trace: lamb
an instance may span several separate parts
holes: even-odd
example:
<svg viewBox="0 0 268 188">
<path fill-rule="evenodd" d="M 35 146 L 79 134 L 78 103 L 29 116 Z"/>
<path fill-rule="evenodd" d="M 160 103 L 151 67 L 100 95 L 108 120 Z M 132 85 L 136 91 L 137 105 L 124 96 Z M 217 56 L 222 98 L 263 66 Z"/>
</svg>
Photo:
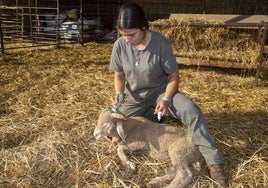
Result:
<svg viewBox="0 0 268 188">
<path fill-rule="evenodd" d="M 104 110 L 100 113 L 97 125 L 94 131 L 94 136 L 97 140 L 103 137 L 111 137 L 113 142 L 117 143 L 117 153 L 122 163 L 129 168 L 136 171 L 136 165 L 134 162 L 130 161 L 125 152 L 129 152 L 138 153 L 166 163 L 171 163 L 171 167 L 166 175 L 156 177 L 147 183 L 147 187 L 159 187 L 168 184 L 167 187 L 173 188 L 176 187 L 185 187 L 191 182 L 194 176 L 198 174 L 201 169 L 201 166 L 203 162 L 203 158 L 196 145 L 195 146 L 190 137 L 184 130 L 178 127 L 155 123 L 142 117 L 127 117 L 120 113 L 111 112 L 110 110 Z"/>
</svg>

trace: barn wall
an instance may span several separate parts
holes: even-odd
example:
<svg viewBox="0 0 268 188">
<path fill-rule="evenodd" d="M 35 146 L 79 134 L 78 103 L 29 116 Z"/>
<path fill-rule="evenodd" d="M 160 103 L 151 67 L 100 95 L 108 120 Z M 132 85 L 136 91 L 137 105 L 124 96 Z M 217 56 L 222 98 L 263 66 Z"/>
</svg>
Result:
<svg viewBox="0 0 268 188">
<path fill-rule="evenodd" d="M 126 2 L 135 2 L 143 6 L 149 19 L 152 20 L 164 18 L 168 18 L 171 13 L 176 13 L 197 14 L 239 14 L 252 15 L 257 14 L 268 15 L 268 0 L 165 0 L 167 1 L 159 0 L 126 0 Z"/>
<path fill-rule="evenodd" d="M 117 11 L 120 3 L 127 2 L 135 2 L 141 5 L 144 9 L 149 20 L 152 21 L 158 19 L 169 18 L 171 13 L 201 14 L 241 14 L 250 15 L 257 14 L 268 15 L 268 0 L 164 0 L 166 1 L 160 0 L 82 0 L 83 4 L 83 13 L 85 17 L 89 19 L 93 19 L 100 18 L 100 19 L 106 27 L 112 28 L 114 24 L 116 17 Z M 15 6 L 17 5 L 26 7 L 25 8 L 24 12 L 28 12 L 27 6 L 29 6 L 30 1 L 30 6 L 34 7 L 37 1 L 38 6 L 55 8 L 58 0 L 0 0 L 0 6 Z M 80 8 L 80 0 L 70 1 L 63 0 L 59 0 L 60 6 L 60 11 L 63 11 L 65 9 Z M 37 13 L 42 13 L 51 11 L 55 11 L 57 10 L 41 9 Z"/>
</svg>

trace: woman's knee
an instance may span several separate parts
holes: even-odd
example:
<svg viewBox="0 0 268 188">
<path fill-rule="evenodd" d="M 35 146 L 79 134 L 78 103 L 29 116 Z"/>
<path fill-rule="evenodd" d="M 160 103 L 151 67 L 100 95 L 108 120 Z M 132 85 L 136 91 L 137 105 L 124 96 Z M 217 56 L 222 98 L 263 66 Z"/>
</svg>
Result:
<svg viewBox="0 0 268 188">
<path fill-rule="evenodd" d="M 173 97 L 172 102 L 171 110 L 175 116 L 183 117 L 184 116 L 191 116 L 189 117 L 195 116 L 193 117 L 197 116 L 202 115 L 202 113 L 200 107 L 189 98 L 184 95 L 180 93 L 178 93 Z"/>
</svg>

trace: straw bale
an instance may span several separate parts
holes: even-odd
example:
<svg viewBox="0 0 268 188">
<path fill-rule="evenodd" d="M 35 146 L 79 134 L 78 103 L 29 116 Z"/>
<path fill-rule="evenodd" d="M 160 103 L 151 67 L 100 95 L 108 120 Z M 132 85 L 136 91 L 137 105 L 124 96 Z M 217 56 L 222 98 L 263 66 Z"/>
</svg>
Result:
<svg viewBox="0 0 268 188">
<path fill-rule="evenodd" d="M 200 18 L 187 17 L 181 20 L 173 19 L 164 19 L 156 20 L 150 23 L 150 29 L 160 32 L 168 38 L 171 42 L 173 46 L 174 52 L 177 56 L 192 58 L 196 58 L 201 60 L 210 59 L 226 60 L 229 61 L 236 62 L 242 66 L 240 67 L 245 67 L 249 69 L 256 68 L 258 56 L 259 56 L 260 46 L 258 30 L 253 30 L 249 28 L 245 29 L 236 29 L 225 27 L 213 27 L 220 23 L 213 21 L 207 21 Z M 213 25 L 210 27 L 195 27 L 194 24 L 208 24 Z M 230 62 L 230 68 L 232 65 Z"/>
<path fill-rule="evenodd" d="M 7 187 L 112 187 L 143 187 L 148 180 L 157 175 L 166 173 L 167 165 L 141 156 L 130 156 L 138 165 L 137 173 L 131 173 L 121 165 L 115 151 L 108 152 L 110 142 L 104 139 L 96 141 L 93 136 L 93 132 L 97 119 L 99 111 L 110 106 L 110 99 L 113 95 L 113 73 L 109 71 L 109 59 L 113 44 L 105 43 L 101 44 L 91 42 L 83 46 L 76 44 L 64 45 L 60 48 L 48 47 L 15 50 L 0 57 L 0 141 L 1 145 L 0 160 L 0 187 Z M 253 86 L 254 77 L 237 70 L 179 66 L 180 72 L 180 90 L 189 96 L 201 106 L 209 126 L 217 141 L 219 148 L 225 157 L 225 169 L 230 179 L 230 187 L 267 187 L 268 157 L 267 151 L 268 119 L 268 80 L 261 78 L 258 87 Z M 200 175 L 191 183 L 191 187 L 217 187 L 217 183 L 210 180 L 205 165 Z M 166 123 L 177 126 L 184 126 L 171 117 L 166 119 Z M 266 61 L 263 67 L 268 67 Z"/>
</svg>

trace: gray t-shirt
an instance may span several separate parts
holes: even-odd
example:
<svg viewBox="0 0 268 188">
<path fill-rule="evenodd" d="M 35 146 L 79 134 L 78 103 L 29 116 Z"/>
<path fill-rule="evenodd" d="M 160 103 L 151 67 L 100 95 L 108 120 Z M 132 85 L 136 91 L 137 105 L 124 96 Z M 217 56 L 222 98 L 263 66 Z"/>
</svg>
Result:
<svg viewBox="0 0 268 188">
<path fill-rule="evenodd" d="M 133 46 L 126 43 L 122 37 L 118 38 L 115 42 L 113 47 L 110 64 L 110 70 L 118 72 L 124 72 L 126 80 L 125 92 L 128 96 L 128 99 L 133 99 L 140 102 L 147 101 L 157 96 L 165 91 L 166 86 L 168 82 L 168 75 L 178 69 L 178 65 L 175 57 L 173 53 L 172 48 L 168 40 L 164 36 L 157 32 L 151 31 L 151 39 L 147 47 L 143 50 L 138 50 Z"/>
</svg>

